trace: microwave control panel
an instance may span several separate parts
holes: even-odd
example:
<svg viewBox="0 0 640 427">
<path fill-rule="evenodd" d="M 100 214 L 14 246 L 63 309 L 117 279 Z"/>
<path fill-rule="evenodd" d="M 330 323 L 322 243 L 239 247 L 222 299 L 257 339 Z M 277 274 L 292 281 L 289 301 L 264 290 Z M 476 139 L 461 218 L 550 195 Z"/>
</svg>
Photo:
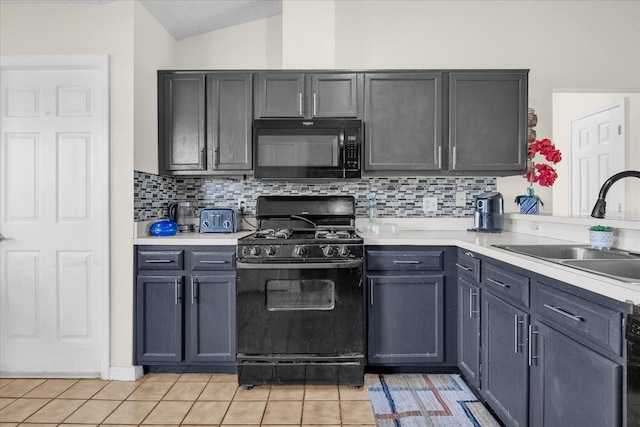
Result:
<svg viewBox="0 0 640 427">
<path fill-rule="evenodd" d="M 345 153 L 344 166 L 346 170 L 358 170 L 360 167 L 360 144 L 358 132 L 352 133 L 354 134 L 348 133 L 345 136 Z"/>
</svg>

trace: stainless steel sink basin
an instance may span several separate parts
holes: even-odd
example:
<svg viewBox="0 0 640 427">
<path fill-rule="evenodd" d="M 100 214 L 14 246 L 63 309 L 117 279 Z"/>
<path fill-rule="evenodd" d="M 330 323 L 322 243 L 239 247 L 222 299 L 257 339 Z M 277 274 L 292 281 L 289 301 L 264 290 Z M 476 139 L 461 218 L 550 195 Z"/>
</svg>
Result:
<svg viewBox="0 0 640 427">
<path fill-rule="evenodd" d="M 610 250 L 604 250 L 594 249 L 586 245 L 493 245 L 503 249 L 522 254 L 545 259 L 570 260 L 602 260 L 625 259 L 633 259 L 637 257 L 624 251 L 614 249 Z"/>
<path fill-rule="evenodd" d="M 623 281 L 640 283 L 640 259 L 594 260 L 566 260 L 561 262 L 562 264 L 599 274 L 601 274 L 618 279 Z"/>
</svg>

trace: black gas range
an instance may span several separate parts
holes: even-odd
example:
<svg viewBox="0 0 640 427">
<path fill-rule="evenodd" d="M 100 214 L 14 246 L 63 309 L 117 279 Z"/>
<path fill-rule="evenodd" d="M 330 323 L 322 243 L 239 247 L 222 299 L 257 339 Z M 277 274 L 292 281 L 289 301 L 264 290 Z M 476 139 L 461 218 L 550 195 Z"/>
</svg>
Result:
<svg viewBox="0 0 640 427">
<path fill-rule="evenodd" d="M 355 198 L 348 196 L 267 196 L 258 198 L 256 212 L 258 231 L 239 240 L 237 254 L 236 304 L 238 332 L 238 377 L 240 385 L 248 389 L 256 384 L 341 384 L 362 386 L 364 379 L 364 303 L 363 280 L 363 240 L 355 233 Z"/>
</svg>

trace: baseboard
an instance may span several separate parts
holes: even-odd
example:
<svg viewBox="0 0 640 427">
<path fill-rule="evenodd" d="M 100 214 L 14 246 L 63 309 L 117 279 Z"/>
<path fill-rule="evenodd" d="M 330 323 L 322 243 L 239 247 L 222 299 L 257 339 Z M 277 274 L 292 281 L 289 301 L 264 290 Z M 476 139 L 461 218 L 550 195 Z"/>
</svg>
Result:
<svg viewBox="0 0 640 427">
<path fill-rule="evenodd" d="M 142 366 L 119 367 L 115 367 L 111 366 L 109 373 L 109 379 L 116 381 L 134 381 L 138 379 L 143 376 L 144 372 Z"/>
</svg>

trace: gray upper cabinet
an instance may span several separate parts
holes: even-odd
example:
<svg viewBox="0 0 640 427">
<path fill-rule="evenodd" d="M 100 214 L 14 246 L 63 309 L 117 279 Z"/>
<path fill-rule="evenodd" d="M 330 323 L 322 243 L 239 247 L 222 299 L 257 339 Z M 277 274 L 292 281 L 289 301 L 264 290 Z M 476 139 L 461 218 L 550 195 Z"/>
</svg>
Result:
<svg viewBox="0 0 640 427">
<path fill-rule="evenodd" d="M 274 73 L 259 73 L 258 78 L 258 99 L 256 117 L 261 118 L 303 118 L 326 117 L 358 117 L 358 79 L 356 73 L 320 73 L 316 74 L 294 73 Z"/>
<path fill-rule="evenodd" d="M 252 75 L 248 73 L 171 73 L 159 75 L 159 93 L 158 100 L 159 122 L 159 145 L 160 173 L 172 175 L 228 175 L 232 173 L 246 173 L 252 169 L 251 128 L 253 97 L 252 86 Z"/>
<path fill-rule="evenodd" d="M 442 73 L 383 73 L 365 75 L 365 144 L 364 173 L 413 173 L 417 171 L 436 171 L 441 169 L 441 149 L 442 145 L 441 124 L 441 95 Z"/>
<path fill-rule="evenodd" d="M 208 140 L 212 142 L 213 149 L 208 151 L 208 169 L 212 171 L 248 171 L 252 169 L 252 119 L 251 115 L 252 103 L 252 79 L 251 74 L 246 73 L 238 74 L 213 74 L 207 75 L 207 98 Z"/>
<path fill-rule="evenodd" d="M 207 148 L 205 132 L 205 77 L 203 73 L 192 74 L 160 75 L 158 100 L 160 167 L 161 172 L 170 174 L 182 171 L 204 171 L 206 167 L 205 153 Z"/>
<path fill-rule="evenodd" d="M 449 170 L 462 173 L 485 171 L 501 175 L 512 175 L 518 172 L 522 172 L 526 169 L 527 138 L 528 72 L 491 72 L 451 72 L 449 78 Z"/>
</svg>

